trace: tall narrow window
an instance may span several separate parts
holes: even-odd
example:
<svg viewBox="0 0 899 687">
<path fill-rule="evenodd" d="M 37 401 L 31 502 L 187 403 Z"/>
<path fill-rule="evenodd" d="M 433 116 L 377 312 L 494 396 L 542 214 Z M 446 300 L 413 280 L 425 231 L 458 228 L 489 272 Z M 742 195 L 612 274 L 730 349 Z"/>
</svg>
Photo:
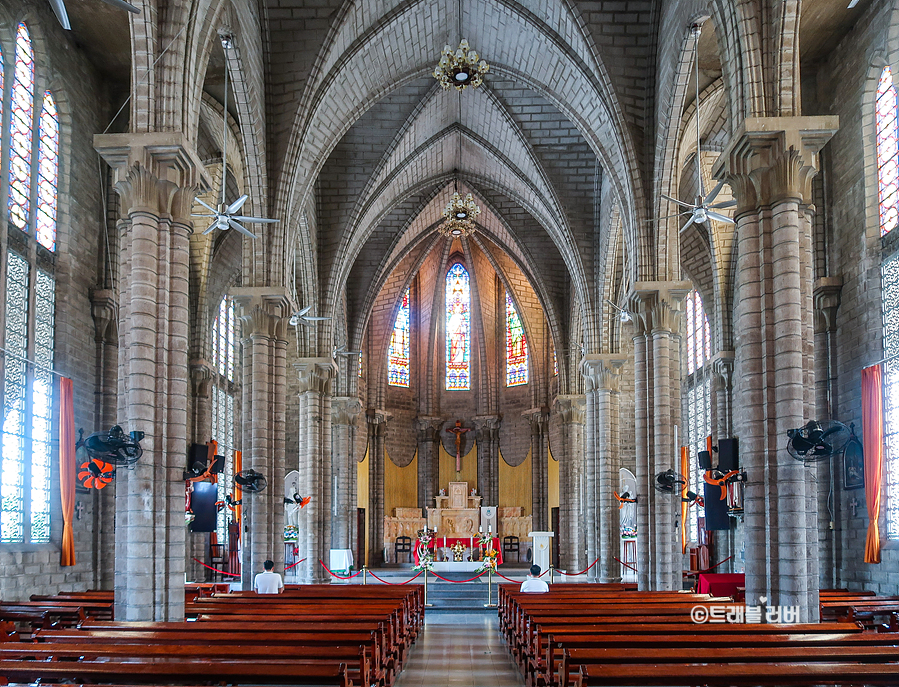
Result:
<svg viewBox="0 0 899 687">
<path fill-rule="evenodd" d="M 470 390 L 470 275 L 460 263 L 456 263 L 449 270 L 446 277 L 446 390 Z"/>
<path fill-rule="evenodd" d="M 407 287 L 404 293 L 396 316 L 389 349 L 389 372 L 388 383 L 394 386 L 409 387 L 409 375 L 410 355 L 409 351 L 410 331 L 410 291 Z"/>
<path fill-rule="evenodd" d="M 897 130 L 897 93 L 894 87 L 890 68 L 888 66 L 883 69 L 879 82 L 876 97 L 875 115 L 880 227 L 882 236 L 896 227 L 899 222 L 899 130 Z"/>
<path fill-rule="evenodd" d="M 41 75 L 36 72 L 32 40 L 27 26 L 21 22 L 16 29 L 10 78 L 4 79 L 3 56 L 0 52 L 0 115 L 3 103 L 9 103 L 8 117 L 0 116 L 0 150 L 9 158 L 7 205 L 8 248 L 6 258 L 5 326 L 3 330 L 2 379 L 3 418 L 0 463 L 0 542 L 38 544 L 50 542 L 50 477 L 56 432 L 53 409 L 54 395 L 55 297 L 54 253 L 56 245 L 57 187 L 59 152 L 59 119 L 52 93 L 40 89 Z"/>
<path fill-rule="evenodd" d="M 555 348 L 553 348 L 553 373 L 556 377 L 559 373 L 557 354 Z"/>
<path fill-rule="evenodd" d="M 895 255 L 882 264 L 882 289 L 883 341 L 884 355 L 887 359 L 883 366 L 883 397 L 885 461 L 884 486 L 886 521 L 886 536 L 890 539 L 899 539 L 899 357 L 899 316 L 899 255 Z"/>
<path fill-rule="evenodd" d="M 213 324 L 212 341 L 212 362 L 214 370 L 214 378 L 212 386 L 212 438 L 218 442 L 218 451 L 224 458 L 224 472 L 219 476 L 218 487 L 218 499 L 223 502 L 232 488 L 234 453 L 236 449 L 235 436 L 238 350 L 237 340 L 235 302 L 227 295 L 220 303 L 218 314 Z M 217 534 L 219 543 L 227 543 L 228 527 L 230 510 L 224 507 L 217 516 Z"/>
<path fill-rule="evenodd" d="M 506 362 L 507 386 L 523 385 L 528 383 L 528 347 L 522 323 L 510 294 L 506 290 L 506 344 L 507 358 Z"/>
<path fill-rule="evenodd" d="M 701 298 L 694 289 L 687 297 L 685 306 L 686 328 L 685 346 L 686 368 L 682 398 L 686 440 L 689 450 L 689 489 L 697 493 L 702 494 L 703 476 L 704 471 L 700 469 L 698 461 L 698 452 L 706 450 L 706 438 L 711 434 L 711 414 L 710 381 L 706 365 L 710 358 L 711 347 L 709 322 L 704 310 Z M 692 541 L 698 541 L 698 519 L 701 514 L 699 506 L 691 506 L 688 511 L 688 538 Z"/>
</svg>

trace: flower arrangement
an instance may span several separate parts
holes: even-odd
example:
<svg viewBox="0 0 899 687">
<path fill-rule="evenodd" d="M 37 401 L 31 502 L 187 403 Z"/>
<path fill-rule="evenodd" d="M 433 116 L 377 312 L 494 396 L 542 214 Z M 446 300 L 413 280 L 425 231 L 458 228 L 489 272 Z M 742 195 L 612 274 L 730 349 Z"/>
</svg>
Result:
<svg viewBox="0 0 899 687">
<path fill-rule="evenodd" d="M 425 549 L 429 545 L 433 538 L 433 531 L 426 527 L 423 529 L 418 531 L 417 535 L 417 539 L 420 545 Z"/>
<path fill-rule="evenodd" d="M 631 539 L 636 538 L 637 534 L 636 527 L 621 527 L 621 539 Z"/>
<path fill-rule="evenodd" d="M 487 532 L 479 531 L 476 538 L 479 546 L 483 548 L 491 549 L 493 540 L 493 535 L 491 532 Z"/>
<path fill-rule="evenodd" d="M 429 549 L 424 549 L 424 553 L 422 553 L 420 548 L 418 563 L 411 569 L 416 572 L 427 571 L 432 570 L 434 562 L 433 554 Z"/>
<path fill-rule="evenodd" d="M 294 525 L 286 525 L 284 528 L 284 537 L 285 541 L 289 542 L 293 542 L 297 541 L 298 537 L 298 527 Z"/>
<path fill-rule="evenodd" d="M 486 571 L 493 573 L 496 573 L 498 552 L 493 549 L 488 549 L 483 555 L 481 565 L 477 568 L 476 572 L 480 573 Z"/>
</svg>

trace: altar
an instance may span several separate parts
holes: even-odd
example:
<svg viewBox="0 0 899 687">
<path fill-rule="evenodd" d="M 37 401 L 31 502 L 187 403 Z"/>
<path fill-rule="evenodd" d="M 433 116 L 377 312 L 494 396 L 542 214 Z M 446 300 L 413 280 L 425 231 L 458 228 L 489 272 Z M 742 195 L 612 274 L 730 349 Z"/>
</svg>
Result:
<svg viewBox="0 0 899 687">
<path fill-rule="evenodd" d="M 480 567 L 480 561 L 469 561 L 469 557 L 474 559 L 473 552 L 479 552 L 477 537 L 449 537 L 435 536 L 429 544 L 428 548 L 434 552 L 434 563 L 443 566 L 435 570 L 463 571 Z M 497 552 L 497 565 L 503 564 L 502 551 L 499 538 L 492 537 L 491 548 Z M 454 561 L 452 549 L 456 543 L 461 543 L 464 548 L 461 561 Z M 413 549 L 413 561 L 417 566 L 419 559 L 418 546 Z M 474 563 L 473 567 L 468 567 L 468 563 Z"/>
</svg>

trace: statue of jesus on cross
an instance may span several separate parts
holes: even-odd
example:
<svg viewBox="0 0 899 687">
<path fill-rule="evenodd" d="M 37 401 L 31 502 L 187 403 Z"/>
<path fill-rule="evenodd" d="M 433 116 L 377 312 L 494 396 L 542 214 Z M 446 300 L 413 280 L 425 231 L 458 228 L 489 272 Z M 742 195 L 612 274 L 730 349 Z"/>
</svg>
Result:
<svg viewBox="0 0 899 687">
<path fill-rule="evenodd" d="M 469 428 L 462 428 L 462 420 L 456 420 L 455 427 L 447 429 L 447 432 L 455 434 L 456 462 L 456 473 L 461 472 L 461 446 L 462 434 L 463 434 L 472 430 Z"/>
</svg>

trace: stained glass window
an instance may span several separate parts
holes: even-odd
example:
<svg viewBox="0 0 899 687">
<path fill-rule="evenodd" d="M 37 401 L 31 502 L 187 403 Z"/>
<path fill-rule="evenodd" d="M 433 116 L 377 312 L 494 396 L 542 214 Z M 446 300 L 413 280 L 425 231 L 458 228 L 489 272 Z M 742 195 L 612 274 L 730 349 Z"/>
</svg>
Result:
<svg viewBox="0 0 899 687">
<path fill-rule="evenodd" d="M 558 363 L 556 351 L 557 350 L 553 349 L 553 364 L 554 376 L 557 376 L 559 373 Z"/>
<path fill-rule="evenodd" d="M 507 357 L 506 361 L 507 387 L 528 384 L 528 352 L 527 343 L 522 323 L 510 294 L 506 290 L 506 347 Z"/>
<path fill-rule="evenodd" d="M 358 375 L 361 379 L 364 375 L 363 362 L 363 354 L 360 350 L 358 358 Z"/>
<path fill-rule="evenodd" d="M 212 360 L 214 376 L 211 392 L 212 410 L 212 438 L 218 442 L 218 455 L 224 456 L 224 470 L 218 480 L 218 500 L 224 501 L 232 489 L 234 458 L 236 436 L 235 432 L 236 414 L 236 388 L 238 356 L 235 303 L 231 297 L 227 296 L 221 300 L 218 314 L 213 324 L 212 335 Z M 228 525 L 231 515 L 230 509 L 223 508 L 218 512 L 216 529 L 219 543 L 228 543 Z"/>
<path fill-rule="evenodd" d="M 52 274 L 40 269 L 33 270 L 26 259 L 10 250 L 7 255 L 6 314 L 4 345 L 8 352 L 4 357 L 4 415 L 2 445 L 2 477 L 0 481 L 0 541 L 18 543 L 47 543 L 50 539 L 50 469 L 53 452 L 53 384 L 54 340 L 55 280 Z M 28 309 L 33 282 L 34 308 Z M 37 365 L 25 362 L 27 357 L 33 359 Z"/>
<path fill-rule="evenodd" d="M 878 84 L 875 108 L 877 165 L 878 173 L 879 207 L 880 224 L 882 236 L 896 227 L 899 217 L 899 131 L 897 131 L 897 93 L 894 87 L 890 67 L 886 66 L 883 70 Z"/>
<path fill-rule="evenodd" d="M 883 347 L 885 357 L 889 359 L 883 364 L 883 400 L 885 457 L 884 490 L 886 511 L 887 539 L 899 539 L 899 358 L 893 357 L 899 355 L 899 254 L 883 263 L 882 274 Z"/>
<path fill-rule="evenodd" d="M 396 317 L 389 347 L 388 376 L 389 385 L 404 387 L 409 387 L 410 379 L 409 375 L 410 357 L 409 347 L 410 335 L 410 291 L 407 287 L 404 293 Z"/>
<path fill-rule="evenodd" d="M 32 147 L 32 137 L 34 126 L 34 56 L 29 32 L 25 24 L 20 22 L 17 29 L 11 99 L 10 144 L 10 168 L 8 210 L 10 223 L 22 230 L 27 230 L 31 216 L 30 210 L 32 174 L 31 169 Z"/>
<path fill-rule="evenodd" d="M 682 414 L 685 425 L 685 442 L 689 449 L 689 489 L 702 495 L 704 482 L 704 471 L 699 468 L 698 452 L 706 450 L 706 439 L 711 433 L 711 405 L 710 382 L 707 365 L 711 357 L 710 327 L 699 293 L 694 289 L 688 295 L 685 304 L 685 320 L 686 330 L 684 350 L 686 369 L 682 397 Z M 700 506 L 691 506 L 688 510 L 688 540 L 698 541 L 698 518 L 703 514 Z"/>
<path fill-rule="evenodd" d="M 59 126 L 57 108 L 51 93 L 47 91 L 44 95 L 41 111 L 39 127 L 39 145 L 37 190 L 36 235 L 38 242 L 50 251 L 55 251 L 56 231 L 58 156 L 59 136 Z"/>
<path fill-rule="evenodd" d="M 447 273 L 445 298 L 446 308 L 446 390 L 470 390 L 470 277 L 468 271 L 459 263 L 455 263 Z"/>
</svg>

